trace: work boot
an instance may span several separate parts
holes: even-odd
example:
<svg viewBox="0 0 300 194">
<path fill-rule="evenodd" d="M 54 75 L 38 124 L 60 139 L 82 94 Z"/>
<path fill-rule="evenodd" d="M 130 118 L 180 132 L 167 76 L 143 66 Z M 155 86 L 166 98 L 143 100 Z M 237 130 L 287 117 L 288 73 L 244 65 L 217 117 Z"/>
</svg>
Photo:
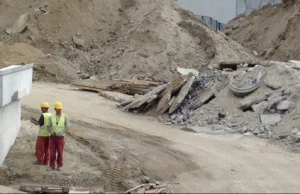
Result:
<svg viewBox="0 0 300 194">
<path fill-rule="evenodd" d="M 58 171 L 62 171 L 62 167 L 58 167 L 57 170 Z"/>
<path fill-rule="evenodd" d="M 47 168 L 47 171 L 54 171 L 56 169 L 54 167 L 51 167 Z"/>
<path fill-rule="evenodd" d="M 43 165 L 43 164 L 37 161 L 36 161 L 32 164 L 37 165 Z"/>
</svg>

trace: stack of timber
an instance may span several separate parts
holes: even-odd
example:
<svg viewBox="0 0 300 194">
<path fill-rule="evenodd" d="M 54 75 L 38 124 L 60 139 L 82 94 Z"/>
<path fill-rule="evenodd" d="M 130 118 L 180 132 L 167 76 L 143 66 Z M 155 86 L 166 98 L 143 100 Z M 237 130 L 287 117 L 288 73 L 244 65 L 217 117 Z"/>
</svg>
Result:
<svg viewBox="0 0 300 194">
<path fill-rule="evenodd" d="M 132 95 L 137 94 L 143 95 L 147 93 L 153 89 L 153 87 L 156 87 L 160 85 L 159 83 L 155 82 L 137 80 L 117 79 L 113 79 L 115 80 L 95 80 L 97 81 L 92 80 L 88 80 L 72 81 L 71 86 L 81 89 L 86 90 L 99 92 L 104 90 L 107 91 L 112 91 L 119 92 L 124 94 L 128 94 Z"/>
<path fill-rule="evenodd" d="M 160 115 L 167 112 L 170 114 L 174 113 L 181 105 L 184 100 L 189 92 L 194 82 L 195 77 L 192 73 L 188 75 L 179 76 L 175 79 L 169 83 L 164 85 L 160 85 L 149 92 L 143 95 L 136 98 L 132 101 L 129 101 L 121 103 L 120 106 L 123 106 L 124 111 L 143 112 L 147 111 L 151 107 L 156 105 L 156 113 Z"/>
</svg>

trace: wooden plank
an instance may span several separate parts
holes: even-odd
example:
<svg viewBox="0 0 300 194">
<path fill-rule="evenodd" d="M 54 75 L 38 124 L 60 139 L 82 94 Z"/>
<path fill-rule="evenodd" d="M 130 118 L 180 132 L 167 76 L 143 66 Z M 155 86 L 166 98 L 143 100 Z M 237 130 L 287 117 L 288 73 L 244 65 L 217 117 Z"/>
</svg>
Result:
<svg viewBox="0 0 300 194">
<path fill-rule="evenodd" d="M 130 193 L 133 191 L 134 191 L 145 186 L 145 184 L 141 184 L 141 185 L 135 187 L 124 192 L 125 194 Z"/>
<path fill-rule="evenodd" d="M 124 107 L 124 110 L 127 111 L 129 110 L 138 108 L 143 105 L 143 104 L 152 102 L 155 98 L 156 99 L 158 94 L 165 89 L 168 85 L 169 84 L 165 84 L 157 87 L 150 92 L 142 96 L 134 101 L 130 104 Z"/>
<path fill-rule="evenodd" d="M 171 96 L 172 95 L 178 91 L 186 82 L 188 78 L 188 76 L 180 76 L 178 77 L 173 80 L 172 81 L 168 87 L 160 94 L 158 98 L 160 99 L 165 95 L 170 92 L 171 92 Z"/>
<path fill-rule="evenodd" d="M 195 79 L 195 76 L 193 76 L 189 77 L 189 78 L 185 84 L 181 89 L 173 104 L 172 105 L 169 110 L 169 114 L 171 114 L 177 110 L 180 106 L 188 93 Z"/>
<path fill-rule="evenodd" d="M 20 185 L 20 191 L 29 192 L 38 192 L 55 193 L 64 193 L 69 192 L 69 188 L 67 187 L 61 186 L 45 185 L 41 185 L 27 184 L 24 184 Z"/>
<path fill-rule="evenodd" d="M 176 98 L 174 95 L 172 98 L 165 106 L 159 113 L 159 115 L 161 115 L 168 111 L 168 110 L 172 105 L 174 102 Z"/>
</svg>

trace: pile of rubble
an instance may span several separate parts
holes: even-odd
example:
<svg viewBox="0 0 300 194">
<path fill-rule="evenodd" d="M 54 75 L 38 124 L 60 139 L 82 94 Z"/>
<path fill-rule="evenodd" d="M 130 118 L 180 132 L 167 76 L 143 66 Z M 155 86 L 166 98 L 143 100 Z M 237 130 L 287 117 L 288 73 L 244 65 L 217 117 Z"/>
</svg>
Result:
<svg viewBox="0 0 300 194">
<path fill-rule="evenodd" d="M 255 136 L 266 139 L 271 138 L 279 138 L 294 142 L 300 141 L 300 121 L 297 120 L 300 116 L 299 106 L 300 98 L 300 61 L 281 62 L 267 61 L 223 61 L 217 66 L 209 67 L 209 70 L 199 75 L 189 70 L 185 73 L 188 75 L 182 75 L 167 84 L 158 86 L 148 93 L 128 100 L 123 100 L 120 104 L 125 111 L 132 111 L 137 113 L 154 110 L 157 115 L 169 114 L 168 119 L 159 118 L 167 124 L 178 124 L 186 126 L 183 129 L 195 132 L 199 132 L 216 134 L 237 133 L 242 133 L 248 136 Z M 203 129 L 203 127 L 210 127 L 209 131 Z"/>
</svg>

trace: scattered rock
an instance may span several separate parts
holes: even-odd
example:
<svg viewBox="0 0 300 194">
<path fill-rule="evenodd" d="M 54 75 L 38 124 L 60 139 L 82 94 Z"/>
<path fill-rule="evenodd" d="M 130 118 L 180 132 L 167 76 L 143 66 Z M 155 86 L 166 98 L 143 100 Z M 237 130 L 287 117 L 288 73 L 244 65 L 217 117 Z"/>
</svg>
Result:
<svg viewBox="0 0 300 194">
<path fill-rule="evenodd" d="M 26 29 L 27 25 L 28 17 L 28 13 L 21 15 L 18 19 L 13 26 L 12 31 L 11 33 L 14 34 L 23 32 Z"/>
<path fill-rule="evenodd" d="M 292 94 L 292 89 L 290 88 L 286 88 L 288 89 L 284 89 L 280 92 L 282 92 L 282 95 L 289 96 Z"/>
<path fill-rule="evenodd" d="M 258 134 L 257 137 L 265 139 L 268 139 L 270 137 L 266 134 Z"/>
<path fill-rule="evenodd" d="M 279 96 L 277 95 L 272 95 L 274 96 L 270 96 L 268 99 L 267 105 L 267 109 L 270 110 L 275 109 L 278 104 L 282 101 L 286 99 L 286 97 Z"/>
<path fill-rule="evenodd" d="M 281 121 L 281 115 L 279 114 L 260 114 L 260 119 L 262 124 L 268 124 L 273 125 Z"/>
<path fill-rule="evenodd" d="M 275 80 L 277 79 L 274 79 L 270 81 L 269 79 L 265 79 L 265 82 L 264 82 L 266 86 L 274 90 L 276 90 L 282 87 L 282 84 L 278 81 Z"/>
<path fill-rule="evenodd" d="M 300 133 L 299 131 L 296 135 L 297 141 L 300 141 Z"/>
<path fill-rule="evenodd" d="M 287 61 L 290 63 L 292 63 L 292 68 L 299 70 L 300 70 L 300 61 L 292 60 Z"/>
<path fill-rule="evenodd" d="M 86 73 L 80 72 L 79 75 L 80 78 L 83 79 L 89 79 L 90 77 L 90 75 Z"/>
<path fill-rule="evenodd" d="M 8 28 L 9 29 L 5 29 L 5 31 L 7 34 L 11 34 L 12 33 L 12 29 Z"/>
<path fill-rule="evenodd" d="M 277 106 L 277 110 L 281 111 L 285 111 L 289 109 L 290 108 L 290 104 L 292 104 L 287 100 L 280 102 Z"/>
<path fill-rule="evenodd" d="M 293 135 L 294 134 L 297 134 L 300 130 L 299 128 L 296 128 L 292 130 Z"/>
<path fill-rule="evenodd" d="M 85 43 L 85 40 L 78 38 L 75 36 L 73 38 L 73 43 L 79 46 L 82 46 L 83 47 Z"/>
<path fill-rule="evenodd" d="M 260 128 L 256 127 L 258 128 L 256 128 L 251 132 L 255 135 L 257 135 L 261 133 Z"/>
<path fill-rule="evenodd" d="M 239 107 L 241 108 L 239 109 L 245 110 L 249 108 L 254 104 L 257 104 L 262 102 L 266 100 L 267 99 L 266 95 L 262 94 L 263 95 L 256 95 L 254 96 L 252 95 L 248 97 L 244 98 L 245 99 L 241 101 Z"/>
</svg>

